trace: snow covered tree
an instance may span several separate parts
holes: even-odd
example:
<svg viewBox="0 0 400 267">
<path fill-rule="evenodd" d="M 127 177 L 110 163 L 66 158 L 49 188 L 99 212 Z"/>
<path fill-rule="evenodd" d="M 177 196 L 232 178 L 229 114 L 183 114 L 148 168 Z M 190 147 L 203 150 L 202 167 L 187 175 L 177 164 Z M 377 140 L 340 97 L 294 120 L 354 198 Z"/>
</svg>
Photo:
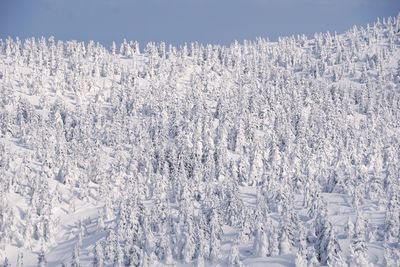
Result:
<svg viewBox="0 0 400 267">
<path fill-rule="evenodd" d="M 3 265 L 5 267 L 11 267 L 11 263 L 10 265 L 9 261 L 7 257 L 5 257 Z"/>
<path fill-rule="evenodd" d="M 306 254 L 305 256 L 302 252 L 298 252 L 296 255 L 295 264 L 296 267 L 303 267 L 307 266 L 307 261 Z"/>
<path fill-rule="evenodd" d="M 308 262 L 307 266 L 311 266 L 314 267 L 320 266 L 320 263 L 317 258 L 316 254 L 314 250 L 309 250 L 307 254 L 307 258 Z"/>
<path fill-rule="evenodd" d="M 359 239 L 355 239 L 351 244 L 350 247 L 350 265 L 361 266 L 372 266 L 372 265 L 369 261 L 368 257 L 367 248 L 363 241 Z"/>
<path fill-rule="evenodd" d="M 101 243 L 99 242 L 97 242 L 94 248 L 93 252 L 94 256 L 93 261 L 93 266 L 98 267 L 103 267 L 104 265 L 104 260 L 103 247 Z"/>
<path fill-rule="evenodd" d="M 269 255 L 269 246 L 270 248 L 269 242 L 268 235 L 264 228 L 260 222 L 258 225 L 254 239 L 253 250 L 254 255 L 258 256 L 259 257 L 264 257 Z"/>
<path fill-rule="evenodd" d="M 279 249 L 281 254 L 286 254 L 290 252 L 291 246 L 288 233 L 286 227 L 282 227 L 280 232 L 279 239 Z"/>
<path fill-rule="evenodd" d="M 38 255 L 38 266 L 41 267 L 46 267 L 47 265 L 47 261 L 45 253 L 43 248 L 42 248 Z"/>
<path fill-rule="evenodd" d="M 21 252 L 19 252 L 17 258 L 16 266 L 19 267 L 23 267 L 24 265 L 23 253 Z"/>
<path fill-rule="evenodd" d="M 231 250 L 228 259 L 228 265 L 231 266 L 243 266 L 243 263 L 241 262 L 239 249 L 238 247 L 238 243 L 235 239 L 232 244 Z"/>
<path fill-rule="evenodd" d="M 352 239 L 354 235 L 354 225 L 350 218 L 351 217 L 349 217 L 345 226 L 346 237 L 350 239 Z"/>
<path fill-rule="evenodd" d="M 324 265 L 330 262 L 332 263 L 336 261 L 340 255 L 341 249 L 335 235 L 333 227 L 331 223 L 325 219 L 320 217 L 316 221 L 315 229 L 315 233 L 317 238 L 315 245 L 318 260 Z"/>
<path fill-rule="evenodd" d="M 82 266 L 80 262 L 80 253 L 79 249 L 80 250 L 78 245 L 77 244 L 74 248 L 72 255 L 71 266 L 72 267 L 80 267 Z"/>
<path fill-rule="evenodd" d="M 354 238 L 360 238 L 364 240 L 365 240 L 367 228 L 368 223 L 366 219 L 364 217 L 362 213 L 363 212 L 357 212 L 356 219 L 354 226 Z"/>
<path fill-rule="evenodd" d="M 275 256 L 279 255 L 280 251 L 279 250 L 279 239 L 278 241 L 279 236 L 275 228 L 271 233 L 270 235 L 269 246 L 269 255 L 274 256 Z"/>
</svg>

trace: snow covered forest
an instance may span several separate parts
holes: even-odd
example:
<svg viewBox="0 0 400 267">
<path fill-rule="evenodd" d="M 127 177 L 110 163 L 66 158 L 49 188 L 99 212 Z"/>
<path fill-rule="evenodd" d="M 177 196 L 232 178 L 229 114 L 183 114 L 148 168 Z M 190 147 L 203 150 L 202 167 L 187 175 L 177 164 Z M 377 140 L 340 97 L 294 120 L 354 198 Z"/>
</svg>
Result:
<svg viewBox="0 0 400 267">
<path fill-rule="evenodd" d="M 304 36 L 285 37 L 274 43 L 261 38 L 253 41 L 236 42 L 228 46 L 192 44 L 176 47 L 161 43 L 149 43 L 140 48 L 137 42 L 123 42 L 108 48 L 93 42 L 62 41 L 40 38 L 0 40 L 0 264 L 7 266 L 297 266 L 400 266 L 400 15 L 378 20 L 370 25 L 354 27 L 344 34 L 318 33 L 311 39 Z"/>
</svg>

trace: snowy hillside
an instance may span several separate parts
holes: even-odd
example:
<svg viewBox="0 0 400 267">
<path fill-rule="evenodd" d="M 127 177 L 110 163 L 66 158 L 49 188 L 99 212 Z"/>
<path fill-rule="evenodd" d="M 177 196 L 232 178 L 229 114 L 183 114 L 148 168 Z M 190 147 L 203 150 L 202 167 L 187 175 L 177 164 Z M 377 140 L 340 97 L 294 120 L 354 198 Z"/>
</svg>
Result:
<svg viewBox="0 0 400 267">
<path fill-rule="evenodd" d="M 400 16 L 381 20 L 364 27 L 355 27 L 344 34 L 316 34 L 312 40 L 304 36 L 281 38 L 277 43 L 261 39 L 223 46 L 192 44 L 177 48 L 161 43 L 150 43 L 139 49 L 138 43 L 126 42 L 108 49 L 96 43 L 63 42 L 50 39 L 0 40 L 0 262 L 7 266 L 342 266 L 400 266 Z"/>
</svg>

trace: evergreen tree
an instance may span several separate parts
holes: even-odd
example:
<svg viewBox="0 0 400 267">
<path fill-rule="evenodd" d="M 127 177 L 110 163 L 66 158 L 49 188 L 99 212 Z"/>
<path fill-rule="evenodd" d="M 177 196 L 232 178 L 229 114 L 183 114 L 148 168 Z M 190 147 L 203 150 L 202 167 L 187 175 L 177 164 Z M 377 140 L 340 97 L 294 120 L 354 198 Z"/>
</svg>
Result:
<svg viewBox="0 0 400 267">
<path fill-rule="evenodd" d="M 264 257 L 269 255 L 269 243 L 268 236 L 260 222 L 256 230 L 256 235 L 254 238 L 253 251 L 257 257 Z"/>
<path fill-rule="evenodd" d="M 351 244 L 350 247 L 350 265 L 361 266 L 372 266 L 372 265 L 369 261 L 367 252 L 367 248 L 363 241 L 359 239 L 355 239 Z"/>
<path fill-rule="evenodd" d="M 325 265 L 329 262 L 333 262 L 337 260 L 341 251 L 341 249 L 334 233 L 333 227 L 331 223 L 325 219 L 321 218 L 318 218 L 315 226 L 317 239 L 315 245 L 318 260 Z"/>
<path fill-rule="evenodd" d="M 99 242 L 97 242 L 94 248 L 93 254 L 94 254 L 93 262 L 93 266 L 96 267 L 103 267 L 104 265 L 104 260 L 103 247 L 101 243 Z"/>
<path fill-rule="evenodd" d="M 274 228 L 270 236 L 269 245 L 269 255 L 274 256 L 275 256 L 279 255 L 280 251 L 279 252 L 279 247 L 278 234 Z"/>
<path fill-rule="evenodd" d="M 80 267 L 82 266 L 80 262 L 80 252 L 79 245 L 76 245 L 74 248 L 72 255 L 71 266 L 72 267 Z"/>
<path fill-rule="evenodd" d="M 38 255 L 38 267 L 46 267 L 47 265 L 47 261 L 45 253 L 43 248 L 42 248 Z"/>
<path fill-rule="evenodd" d="M 17 260 L 16 267 L 22 267 L 24 266 L 23 253 L 21 252 L 19 252 L 17 258 Z"/>
<path fill-rule="evenodd" d="M 238 242 L 235 240 L 232 245 L 230 253 L 228 259 L 228 265 L 231 266 L 243 266 L 243 265 L 240 259 L 240 255 L 238 247 Z"/>
<path fill-rule="evenodd" d="M 5 267 L 11 267 L 11 263 L 10 265 L 9 261 L 7 257 L 5 257 L 3 265 Z"/>
<path fill-rule="evenodd" d="M 345 227 L 345 230 L 347 238 L 352 239 L 354 235 L 354 225 L 351 220 L 349 216 L 347 223 Z"/>
<path fill-rule="evenodd" d="M 306 254 L 305 256 L 302 252 L 298 252 L 296 255 L 295 264 L 296 267 L 303 267 L 307 266 L 307 261 Z"/>
</svg>

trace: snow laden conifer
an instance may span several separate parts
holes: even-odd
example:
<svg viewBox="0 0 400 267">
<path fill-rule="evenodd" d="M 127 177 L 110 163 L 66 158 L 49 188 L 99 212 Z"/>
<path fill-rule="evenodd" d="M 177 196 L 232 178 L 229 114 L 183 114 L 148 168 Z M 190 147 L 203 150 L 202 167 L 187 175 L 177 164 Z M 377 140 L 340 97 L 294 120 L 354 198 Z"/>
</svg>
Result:
<svg viewBox="0 0 400 267">
<path fill-rule="evenodd" d="M 358 239 L 352 241 L 350 245 L 350 254 L 349 263 L 350 265 L 361 266 L 374 266 L 370 263 L 367 251 L 368 250 L 366 246 L 364 241 L 358 238 Z"/>
</svg>

